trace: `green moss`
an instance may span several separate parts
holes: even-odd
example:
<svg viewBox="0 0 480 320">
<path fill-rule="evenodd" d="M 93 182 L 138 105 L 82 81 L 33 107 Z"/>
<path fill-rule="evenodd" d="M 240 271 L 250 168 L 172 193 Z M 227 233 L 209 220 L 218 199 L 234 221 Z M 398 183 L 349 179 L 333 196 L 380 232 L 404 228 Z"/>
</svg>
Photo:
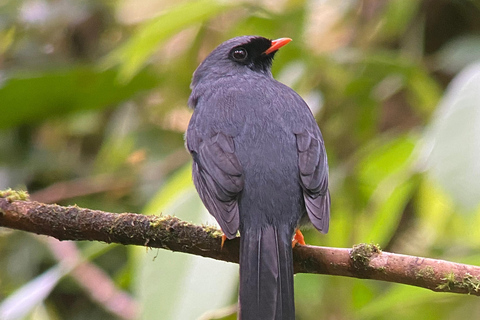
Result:
<svg viewBox="0 0 480 320">
<path fill-rule="evenodd" d="M 386 273 L 386 267 L 381 267 L 377 268 L 377 270 L 383 273 Z"/>
<path fill-rule="evenodd" d="M 479 292 L 480 290 L 480 280 L 476 277 L 468 273 L 466 273 L 463 278 L 462 283 L 463 286 L 467 288 L 469 293 L 475 292 Z"/>
<path fill-rule="evenodd" d="M 202 225 L 203 228 L 207 233 L 210 237 L 214 238 L 221 237 L 223 236 L 223 232 L 221 230 L 214 226 L 204 225 Z"/>
<path fill-rule="evenodd" d="M 415 273 L 415 277 L 418 279 L 433 279 L 435 276 L 435 272 L 433 268 L 434 267 L 428 266 L 424 268 L 422 268 Z"/>
<path fill-rule="evenodd" d="M 161 226 L 165 223 L 166 220 L 170 220 L 172 217 L 168 215 L 164 216 L 163 215 L 161 216 L 151 216 L 151 219 L 149 223 L 150 227 L 155 228 L 157 228 Z"/>
<path fill-rule="evenodd" d="M 381 253 L 381 250 L 378 244 L 366 244 L 362 243 L 354 246 L 350 252 L 350 256 L 356 269 L 365 269 L 368 267 L 371 257 L 375 254 Z"/>
<path fill-rule="evenodd" d="M 20 201 L 18 200 L 24 201 L 29 200 L 29 195 L 27 191 L 21 190 L 13 190 L 9 188 L 10 189 L 4 190 L 0 190 L 0 198 L 6 198 L 9 202 L 16 201 Z"/>
<path fill-rule="evenodd" d="M 444 281 L 436 287 L 440 290 L 451 291 L 456 288 L 466 290 L 470 293 L 475 292 L 480 292 L 480 280 L 476 277 L 466 272 L 461 280 L 457 280 L 455 274 L 451 272 L 447 274 L 440 280 Z"/>
<path fill-rule="evenodd" d="M 442 281 L 442 283 L 437 286 L 437 289 L 449 291 L 453 289 L 458 283 L 455 278 L 455 274 L 452 272 L 451 272 L 447 274 L 441 279 Z"/>
</svg>

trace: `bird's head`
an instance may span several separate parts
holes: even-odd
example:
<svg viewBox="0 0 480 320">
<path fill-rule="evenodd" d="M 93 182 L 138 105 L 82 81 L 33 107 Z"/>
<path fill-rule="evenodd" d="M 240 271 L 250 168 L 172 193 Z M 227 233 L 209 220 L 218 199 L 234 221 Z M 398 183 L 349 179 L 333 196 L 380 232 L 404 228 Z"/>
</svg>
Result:
<svg viewBox="0 0 480 320">
<path fill-rule="evenodd" d="M 218 78 L 226 76 L 249 74 L 252 72 L 271 76 L 270 70 L 273 58 L 278 49 L 290 42 L 291 38 L 282 38 L 274 40 L 270 40 L 266 38 L 257 36 L 241 36 L 226 41 L 213 50 L 200 65 L 195 72 L 192 81 L 191 88 L 195 87 L 200 80 L 208 76 L 210 78 Z"/>
</svg>

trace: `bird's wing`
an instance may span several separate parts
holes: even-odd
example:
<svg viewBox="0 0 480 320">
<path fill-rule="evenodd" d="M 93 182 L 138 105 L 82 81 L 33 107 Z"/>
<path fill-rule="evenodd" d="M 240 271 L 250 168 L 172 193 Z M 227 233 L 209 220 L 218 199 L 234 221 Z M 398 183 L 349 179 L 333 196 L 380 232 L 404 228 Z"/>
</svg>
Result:
<svg viewBox="0 0 480 320">
<path fill-rule="evenodd" d="M 322 136 L 318 128 L 306 129 L 296 134 L 297 147 L 298 153 L 298 161 L 300 177 L 300 182 L 303 189 L 304 198 L 307 211 L 310 220 L 315 227 L 320 231 L 324 233 L 328 232 L 330 212 L 330 197 L 328 189 L 328 167 L 327 158 Z"/>
<path fill-rule="evenodd" d="M 230 239 L 236 236 L 239 225 L 238 195 L 243 190 L 244 182 L 243 170 L 235 154 L 235 147 L 233 138 L 222 133 L 218 133 L 211 137 L 206 139 L 198 139 L 192 129 L 187 132 L 187 147 L 193 156 L 193 180 L 201 199 L 208 210 L 216 219 L 225 235 Z"/>
</svg>

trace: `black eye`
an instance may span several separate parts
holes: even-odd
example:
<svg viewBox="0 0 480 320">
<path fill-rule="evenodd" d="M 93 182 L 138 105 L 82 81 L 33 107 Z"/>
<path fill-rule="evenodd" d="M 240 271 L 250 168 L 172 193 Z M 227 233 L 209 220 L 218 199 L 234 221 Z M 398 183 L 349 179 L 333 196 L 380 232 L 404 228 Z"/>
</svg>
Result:
<svg viewBox="0 0 480 320">
<path fill-rule="evenodd" d="M 248 54 L 247 55 L 247 51 L 243 48 L 237 48 L 233 50 L 232 55 L 233 58 L 238 61 L 242 61 L 246 59 Z"/>
</svg>

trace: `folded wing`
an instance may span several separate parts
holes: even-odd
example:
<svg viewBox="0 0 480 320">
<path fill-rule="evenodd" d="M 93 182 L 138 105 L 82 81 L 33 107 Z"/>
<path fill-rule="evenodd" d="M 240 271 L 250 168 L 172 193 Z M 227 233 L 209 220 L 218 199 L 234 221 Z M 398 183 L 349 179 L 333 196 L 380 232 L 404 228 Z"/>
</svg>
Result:
<svg viewBox="0 0 480 320">
<path fill-rule="evenodd" d="M 318 230 L 324 233 L 328 233 L 330 213 L 330 196 L 328 188 L 328 166 L 326 153 L 322 137 L 319 130 L 308 130 L 308 129 L 296 134 L 298 155 L 298 162 L 300 177 L 300 182 L 303 189 L 303 194 L 308 215 L 311 222 Z"/>
<path fill-rule="evenodd" d="M 194 159 L 193 168 L 193 180 L 201 199 L 208 210 L 216 219 L 225 235 L 230 239 L 236 236 L 237 231 L 239 227 L 239 219 L 238 198 L 239 194 L 243 189 L 244 183 L 243 170 L 235 154 L 235 147 L 233 138 L 222 133 L 218 133 L 207 139 L 198 139 L 194 133 L 187 132 L 187 147 L 192 154 Z"/>
</svg>

